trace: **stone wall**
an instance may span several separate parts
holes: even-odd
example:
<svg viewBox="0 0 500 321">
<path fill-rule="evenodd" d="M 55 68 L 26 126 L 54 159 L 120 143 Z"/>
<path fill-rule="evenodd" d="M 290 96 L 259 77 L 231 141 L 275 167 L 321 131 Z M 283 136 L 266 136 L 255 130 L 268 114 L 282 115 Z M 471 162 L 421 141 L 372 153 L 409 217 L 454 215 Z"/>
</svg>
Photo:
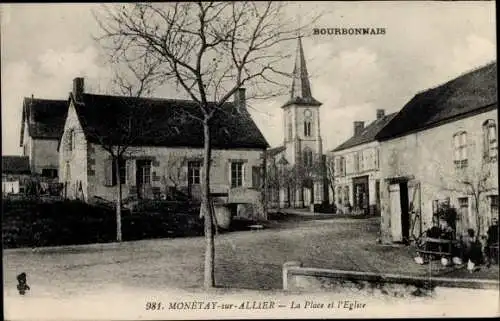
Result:
<svg viewBox="0 0 500 321">
<path fill-rule="evenodd" d="M 469 214 L 474 211 L 474 197 L 470 194 L 468 187 L 459 182 L 469 180 L 477 184 L 479 178 L 486 173 L 490 175 L 486 183 L 488 190 L 481 195 L 480 199 L 479 212 L 483 216 L 481 222 L 481 235 L 485 232 L 491 221 L 492 214 L 490 210 L 490 196 L 498 194 L 498 161 L 488 163 L 483 160 L 483 123 L 489 119 L 493 119 L 498 125 L 497 110 L 492 110 L 415 133 L 386 141 L 380 142 L 380 165 L 381 227 L 382 242 L 387 243 L 394 241 L 394 236 L 391 230 L 393 216 L 398 214 L 391 207 L 389 189 L 392 179 L 401 178 L 407 179 L 409 184 L 420 184 L 419 200 L 414 205 L 420 209 L 423 231 L 432 225 L 432 201 L 441 199 L 450 198 L 451 206 L 458 208 L 458 198 L 469 198 Z M 453 135 L 462 131 L 467 132 L 466 152 L 468 164 L 466 168 L 457 168 L 454 163 L 455 150 L 454 146 Z M 477 226 L 473 223 L 470 227 L 477 231 Z"/>
<path fill-rule="evenodd" d="M 360 294 L 369 295 L 380 294 L 398 297 L 432 295 L 436 287 L 450 287 L 465 288 L 488 289 L 498 289 L 499 285 L 498 280 L 465 279 L 433 277 L 432 279 L 425 277 L 399 275 L 395 274 L 381 274 L 377 273 L 311 268 L 303 268 L 301 262 L 286 262 L 283 267 L 283 289 L 287 291 L 297 292 L 306 291 L 317 291 L 334 292 L 337 290 L 349 290 Z"/>
</svg>

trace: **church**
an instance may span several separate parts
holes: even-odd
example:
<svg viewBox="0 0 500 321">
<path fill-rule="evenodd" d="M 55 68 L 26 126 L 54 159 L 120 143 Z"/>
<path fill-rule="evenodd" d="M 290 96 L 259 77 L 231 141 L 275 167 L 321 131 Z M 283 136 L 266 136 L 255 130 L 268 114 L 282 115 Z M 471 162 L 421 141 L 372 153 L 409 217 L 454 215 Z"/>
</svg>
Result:
<svg viewBox="0 0 500 321">
<path fill-rule="evenodd" d="M 326 174 L 325 157 L 323 151 L 320 127 L 320 108 L 322 104 L 312 96 L 311 89 L 301 37 L 298 37 L 295 65 L 292 76 L 292 82 L 289 100 L 282 105 L 284 131 L 283 142 L 281 146 L 272 148 L 267 151 L 267 163 L 268 197 L 271 207 L 280 208 L 286 207 L 299 208 L 309 208 L 313 211 L 328 201 L 328 185 L 326 181 Z"/>
</svg>

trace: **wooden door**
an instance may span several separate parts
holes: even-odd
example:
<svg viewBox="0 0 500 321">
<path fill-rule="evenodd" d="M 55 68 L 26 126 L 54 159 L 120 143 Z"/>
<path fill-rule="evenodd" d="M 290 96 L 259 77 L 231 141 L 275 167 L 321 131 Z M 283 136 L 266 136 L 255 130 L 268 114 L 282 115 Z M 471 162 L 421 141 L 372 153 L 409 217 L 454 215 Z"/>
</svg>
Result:
<svg viewBox="0 0 500 321">
<path fill-rule="evenodd" d="M 392 184 L 389 186 L 390 206 L 391 219 L 390 221 L 391 229 L 391 233 L 393 242 L 401 242 L 403 239 L 402 231 L 401 210 L 400 192 L 400 188 L 399 184 Z"/>
</svg>

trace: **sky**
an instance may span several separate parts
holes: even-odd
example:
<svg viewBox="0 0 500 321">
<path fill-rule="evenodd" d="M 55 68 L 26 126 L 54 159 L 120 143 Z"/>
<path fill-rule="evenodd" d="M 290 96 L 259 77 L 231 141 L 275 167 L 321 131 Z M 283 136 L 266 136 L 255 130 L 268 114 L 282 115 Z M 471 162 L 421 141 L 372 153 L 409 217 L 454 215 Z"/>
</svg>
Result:
<svg viewBox="0 0 500 321">
<path fill-rule="evenodd" d="M 303 40 L 313 96 L 321 102 L 321 131 L 324 151 L 331 150 L 353 135 L 353 121 L 363 121 L 367 124 L 375 119 L 376 109 L 383 109 L 388 113 L 398 111 L 417 93 L 445 82 L 470 70 L 496 60 L 495 2 L 441 2 L 437 1 L 397 2 L 315 2 L 291 3 L 287 14 L 307 22 L 302 12 L 321 12 L 323 17 L 313 25 L 318 28 L 343 28 L 356 27 L 385 28 L 385 35 L 318 35 Z M 104 61 L 101 49 L 92 37 L 100 32 L 92 12 L 99 9 L 99 4 L 0 4 L 1 38 L 2 155 L 21 155 L 19 140 L 23 97 L 31 97 L 51 99 L 67 99 L 74 77 L 85 77 L 86 91 L 99 93 L 108 81 L 111 74 L 110 68 Z M 273 97 L 272 99 L 252 101 L 249 106 L 252 117 L 272 147 L 280 145 L 283 141 L 282 105 L 289 97 Z M 158 90 L 154 96 L 173 98 L 168 90 Z M 290 57 L 288 69 L 292 72 L 294 59 Z M 293 42 L 289 50 L 296 48 Z"/>
</svg>

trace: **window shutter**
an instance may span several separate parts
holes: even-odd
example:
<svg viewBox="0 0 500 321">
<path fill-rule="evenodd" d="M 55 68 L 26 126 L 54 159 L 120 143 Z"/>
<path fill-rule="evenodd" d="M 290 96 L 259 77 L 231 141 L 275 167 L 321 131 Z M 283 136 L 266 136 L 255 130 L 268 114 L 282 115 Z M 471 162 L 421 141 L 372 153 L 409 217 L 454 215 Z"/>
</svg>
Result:
<svg viewBox="0 0 500 321">
<path fill-rule="evenodd" d="M 113 160 L 110 158 L 104 160 L 104 185 L 109 187 L 113 185 L 112 182 L 112 178 L 113 172 L 112 168 L 113 164 Z"/>
<path fill-rule="evenodd" d="M 135 186 L 136 184 L 136 177 L 135 172 L 136 174 L 135 164 L 135 160 L 133 159 L 131 159 L 126 161 L 126 181 L 127 185 L 131 186 Z"/>
<path fill-rule="evenodd" d="M 487 124 L 486 126 L 483 126 L 483 158 L 487 159 L 489 155 L 489 132 Z"/>
<path fill-rule="evenodd" d="M 231 168 L 230 167 L 231 162 L 227 161 L 223 164 L 222 172 L 223 170 L 223 182 L 226 182 L 229 187 L 231 187 L 230 172 Z"/>
<path fill-rule="evenodd" d="M 261 175 L 260 170 L 261 172 L 261 167 L 257 166 L 253 166 L 252 169 L 252 186 L 257 189 L 260 188 L 261 183 L 260 182 Z"/>
</svg>

